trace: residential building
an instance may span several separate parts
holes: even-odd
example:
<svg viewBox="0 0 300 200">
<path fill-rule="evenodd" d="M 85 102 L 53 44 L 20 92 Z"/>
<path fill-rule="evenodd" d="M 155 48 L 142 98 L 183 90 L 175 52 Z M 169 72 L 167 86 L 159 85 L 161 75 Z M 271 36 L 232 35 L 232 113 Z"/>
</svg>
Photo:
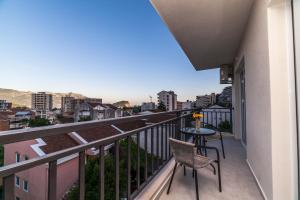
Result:
<svg viewBox="0 0 300 200">
<path fill-rule="evenodd" d="M 158 103 L 162 102 L 166 107 L 167 112 L 168 111 L 172 111 L 177 109 L 177 96 L 174 91 L 162 91 L 158 93 Z"/>
<path fill-rule="evenodd" d="M 179 101 L 177 101 L 177 110 L 182 110 L 182 106 L 183 102 Z"/>
<path fill-rule="evenodd" d="M 5 101 L 7 100 L 0 100 L 0 111 L 3 110 L 8 110 L 12 108 L 12 103 L 10 102 Z"/>
<path fill-rule="evenodd" d="M 38 116 L 42 118 L 47 118 L 48 112 L 52 109 L 53 103 L 52 95 L 44 92 L 39 92 L 37 93 L 33 93 L 32 96 L 32 104 L 31 108 L 36 111 L 36 116 Z"/>
<path fill-rule="evenodd" d="M 225 106 L 228 107 L 232 105 L 232 86 L 227 86 L 229 87 L 225 87 L 222 92 L 218 97 L 217 103 Z"/>
<path fill-rule="evenodd" d="M 77 104 L 75 108 L 74 117 L 75 121 L 90 120 L 98 120 L 112 118 L 122 117 L 123 115 L 122 109 L 116 107 L 110 104 L 92 103 L 82 102 L 84 103 Z"/>
<path fill-rule="evenodd" d="M 85 97 L 84 102 L 91 103 L 95 103 L 102 104 L 102 99 L 100 98 L 86 98 Z"/>
<path fill-rule="evenodd" d="M 188 100 L 186 102 L 182 102 L 182 110 L 192 109 L 193 107 L 193 102 Z"/>
<path fill-rule="evenodd" d="M 69 96 L 64 96 L 66 97 L 61 97 L 61 109 L 62 113 L 69 113 L 74 112 L 75 105 L 74 104 L 74 99 L 76 98 Z"/>
<path fill-rule="evenodd" d="M 153 102 L 149 102 L 145 103 L 146 102 L 142 103 L 141 108 L 141 112 L 155 110 L 156 108 L 155 103 Z"/>
<path fill-rule="evenodd" d="M 212 93 L 209 95 L 196 96 L 196 107 L 200 107 L 205 108 L 211 105 L 214 105 L 216 102 L 216 97 L 215 93 Z"/>
</svg>

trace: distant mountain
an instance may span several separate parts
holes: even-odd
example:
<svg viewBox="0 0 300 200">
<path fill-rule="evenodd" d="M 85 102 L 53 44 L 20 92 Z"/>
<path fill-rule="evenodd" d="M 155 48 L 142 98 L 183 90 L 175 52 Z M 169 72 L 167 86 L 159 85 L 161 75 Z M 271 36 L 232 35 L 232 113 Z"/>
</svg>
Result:
<svg viewBox="0 0 300 200">
<path fill-rule="evenodd" d="M 130 105 L 129 101 L 120 101 L 113 104 L 113 105 L 119 108 L 128 107 L 130 107 Z"/>
<path fill-rule="evenodd" d="M 31 94 L 34 92 L 28 91 L 21 91 L 10 89 L 6 89 L 0 88 L 0 99 L 3 99 L 13 103 L 13 106 L 22 106 L 31 107 Z M 86 98 L 86 97 L 80 94 L 74 93 L 56 93 L 46 92 L 53 95 L 53 107 L 60 108 L 61 106 L 61 97 L 64 96 L 69 95 L 76 98 Z"/>
</svg>

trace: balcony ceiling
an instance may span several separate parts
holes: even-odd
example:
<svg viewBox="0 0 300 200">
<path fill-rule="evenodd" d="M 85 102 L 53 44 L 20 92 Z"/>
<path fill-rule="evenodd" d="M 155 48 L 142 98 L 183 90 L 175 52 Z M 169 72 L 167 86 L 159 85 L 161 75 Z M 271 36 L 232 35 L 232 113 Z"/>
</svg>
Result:
<svg viewBox="0 0 300 200">
<path fill-rule="evenodd" d="M 223 64 L 233 64 L 244 30 L 246 26 L 248 17 L 254 0 L 150 0 L 152 4 L 175 38 L 197 71 L 200 70 L 215 68 Z"/>
</svg>

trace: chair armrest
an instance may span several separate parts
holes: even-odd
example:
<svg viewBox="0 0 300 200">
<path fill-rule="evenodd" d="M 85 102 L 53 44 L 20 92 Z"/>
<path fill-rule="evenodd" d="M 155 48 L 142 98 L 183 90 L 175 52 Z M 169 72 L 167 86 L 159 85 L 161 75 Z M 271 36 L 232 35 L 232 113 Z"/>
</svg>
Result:
<svg viewBox="0 0 300 200">
<path fill-rule="evenodd" d="M 219 152 L 218 148 L 209 146 L 198 146 L 198 148 L 202 148 L 207 149 L 215 150 L 217 157 L 217 161 L 220 162 L 220 159 Z"/>
</svg>

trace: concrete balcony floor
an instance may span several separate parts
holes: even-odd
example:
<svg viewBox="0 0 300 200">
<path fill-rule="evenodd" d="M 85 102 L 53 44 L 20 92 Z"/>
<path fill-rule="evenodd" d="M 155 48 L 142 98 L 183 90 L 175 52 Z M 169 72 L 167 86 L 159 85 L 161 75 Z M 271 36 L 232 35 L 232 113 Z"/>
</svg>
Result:
<svg viewBox="0 0 300 200">
<path fill-rule="evenodd" d="M 212 200 L 259 200 L 263 198 L 246 161 L 246 153 L 239 140 L 236 140 L 231 137 L 227 137 L 224 140 L 226 159 L 222 158 L 221 163 L 222 186 L 223 190 L 220 194 L 218 190 L 217 176 L 214 175 L 210 166 L 199 170 L 198 171 L 199 199 Z M 183 167 L 177 167 L 172 186 L 169 195 L 166 194 L 167 187 L 169 183 L 169 181 L 165 186 L 159 198 L 161 200 L 192 200 L 196 199 L 194 178 L 192 178 L 192 170 L 187 168 L 185 177 L 183 173 Z M 210 146 L 215 146 L 219 148 L 220 141 L 214 141 L 207 144 Z M 209 157 L 215 157 L 215 153 L 212 151 L 209 152 Z"/>
</svg>

